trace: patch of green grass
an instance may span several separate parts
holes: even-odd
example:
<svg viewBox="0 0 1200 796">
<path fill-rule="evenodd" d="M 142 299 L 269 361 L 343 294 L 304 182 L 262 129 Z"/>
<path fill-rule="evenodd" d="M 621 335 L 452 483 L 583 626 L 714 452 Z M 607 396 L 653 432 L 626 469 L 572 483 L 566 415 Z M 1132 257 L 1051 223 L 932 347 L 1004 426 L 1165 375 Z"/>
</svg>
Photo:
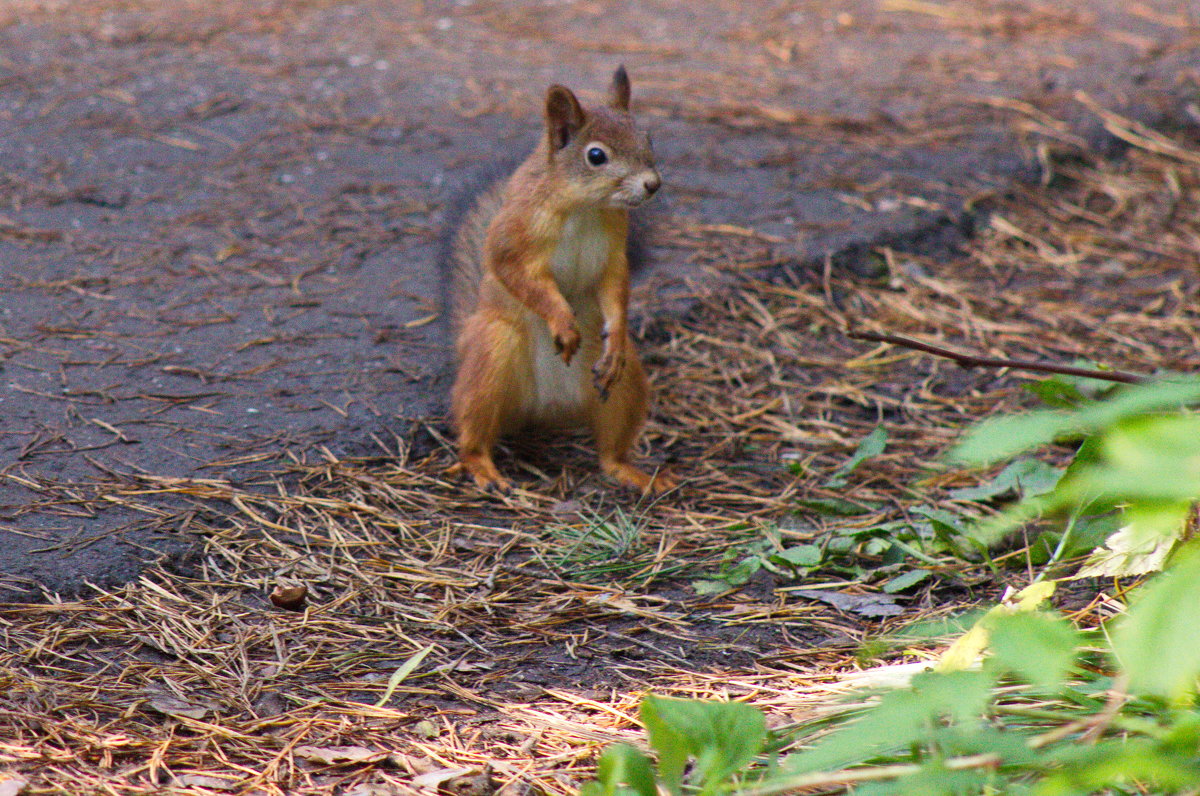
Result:
<svg viewBox="0 0 1200 796">
<path fill-rule="evenodd" d="M 604 515 L 589 507 L 580 508 L 576 522 L 566 522 L 549 526 L 546 530 L 552 542 L 545 559 L 554 569 L 573 579 L 584 581 L 610 580 L 627 577 L 646 569 L 653 564 L 653 550 L 643 541 L 649 518 L 643 513 L 632 513 L 618 506 Z"/>
</svg>

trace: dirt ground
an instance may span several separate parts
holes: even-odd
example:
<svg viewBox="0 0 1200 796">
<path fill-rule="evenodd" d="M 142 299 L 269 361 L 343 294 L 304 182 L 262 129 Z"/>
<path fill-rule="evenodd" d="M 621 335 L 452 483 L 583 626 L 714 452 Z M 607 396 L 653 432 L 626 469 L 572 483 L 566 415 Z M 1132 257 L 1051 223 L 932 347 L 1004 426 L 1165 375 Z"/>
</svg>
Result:
<svg viewBox="0 0 1200 796">
<path fill-rule="evenodd" d="M 436 329 L 436 246 L 443 203 L 475 170 L 522 156 L 536 132 L 540 94 L 552 80 L 595 92 L 620 61 L 633 73 L 638 110 L 654 133 L 668 187 L 657 207 L 656 305 L 638 307 L 643 318 L 656 316 L 668 296 L 687 298 L 726 280 L 722 247 L 753 242 L 755 255 L 732 270 L 835 257 L 852 262 L 877 243 L 942 246 L 970 221 L 963 202 L 1004 188 L 1037 163 L 1036 140 L 1068 140 L 1097 129 L 1086 100 L 1152 117 L 1179 106 L 1195 67 L 1195 28 L 1186 3 L 874 2 L 707 3 L 299 2 L 10 2 L 0 9 L 0 279 L 3 382 L 0 470 L 0 594 L 77 593 L 87 583 L 109 586 L 130 579 L 148 559 L 185 557 L 195 541 L 169 508 L 149 516 L 88 498 L 131 473 L 241 480 L 286 459 L 393 450 L 414 440 L 414 422 L 439 414 L 447 350 Z"/>
<path fill-rule="evenodd" d="M 881 554 L 874 529 L 917 527 L 921 504 L 957 507 L 948 492 L 983 477 L 947 471 L 938 456 L 965 424 L 1024 400 L 1013 375 L 973 370 L 846 338 L 850 326 L 915 335 L 1008 356 L 1096 360 L 1134 371 L 1196 369 L 1200 194 L 1200 20 L 1187 2 L 794 2 L 790 3 L 172 2 L 142 1 L 0 5 L 0 473 L 0 759 L 0 776 L 19 776 L 27 793 L 216 794 L 574 793 L 604 742 L 638 739 L 633 717 L 644 690 L 753 700 L 779 724 L 806 715 L 894 624 L 997 597 L 1007 578 L 938 550 L 896 562 Z M 447 348 L 438 324 L 436 252 L 446 203 L 474 173 L 522 155 L 536 134 L 541 91 L 554 80 L 594 93 L 622 61 L 633 75 L 636 109 L 652 132 L 667 186 L 652 211 L 652 267 L 635 290 L 635 332 L 659 396 L 642 454 L 683 476 L 682 488 L 651 506 L 611 491 L 578 439 L 509 446 L 501 466 L 522 488 L 500 500 L 444 479 Z M 694 585 L 771 546 L 827 543 L 863 538 L 799 582 L 765 570 L 730 589 L 700 595 Z M 882 424 L 891 436 L 887 453 L 831 486 L 858 441 Z M 271 590 L 303 583 L 309 594 L 301 612 L 272 605 Z M 928 572 L 919 587 L 888 594 L 888 579 L 912 566 Z M 867 513 L 833 516 L 810 504 L 847 498 Z M 1107 605 L 1083 586 L 1066 607 L 1099 613 Z M 413 673 L 389 687 L 390 676 L 421 654 Z"/>
</svg>

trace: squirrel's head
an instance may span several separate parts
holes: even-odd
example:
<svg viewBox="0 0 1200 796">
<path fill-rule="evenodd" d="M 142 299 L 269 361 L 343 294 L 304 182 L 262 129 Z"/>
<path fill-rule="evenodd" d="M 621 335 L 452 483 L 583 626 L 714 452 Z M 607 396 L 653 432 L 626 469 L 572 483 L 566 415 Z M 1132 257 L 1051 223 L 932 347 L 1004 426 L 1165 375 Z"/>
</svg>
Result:
<svg viewBox="0 0 1200 796">
<path fill-rule="evenodd" d="M 614 72 L 608 104 L 585 110 L 571 91 L 560 85 L 550 86 L 546 98 L 547 141 L 551 169 L 564 180 L 566 188 L 578 202 L 630 208 L 636 207 L 650 198 L 661 186 L 661 178 L 655 166 L 649 137 L 638 130 L 629 109 L 631 86 L 623 65 Z"/>
</svg>

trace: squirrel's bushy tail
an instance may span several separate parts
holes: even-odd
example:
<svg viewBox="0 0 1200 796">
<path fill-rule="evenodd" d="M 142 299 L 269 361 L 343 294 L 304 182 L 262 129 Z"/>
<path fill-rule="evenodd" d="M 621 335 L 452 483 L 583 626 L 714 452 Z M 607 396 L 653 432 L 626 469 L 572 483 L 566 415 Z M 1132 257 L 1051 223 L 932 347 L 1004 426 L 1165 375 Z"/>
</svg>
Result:
<svg viewBox="0 0 1200 796">
<path fill-rule="evenodd" d="M 498 183 L 490 186 L 476 196 L 475 200 L 453 233 L 448 261 L 450 268 L 450 304 L 447 308 L 449 312 L 453 329 L 457 333 L 465 319 L 474 311 L 483 275 L 483 251 L 488 228 L 500 206 L 503 183 Z"/>
<path fill-rule="evenodd" d="M 457 335 L 465 319 L 475 308 L 483 275 L 482 255 L 488 227 L 500 206 L 505 173 L 501 172 L 478 175 L 449 203 L 438 260 L 441 273 L 441 300 L 443 325 L 451 342 Z"/>
</svg>

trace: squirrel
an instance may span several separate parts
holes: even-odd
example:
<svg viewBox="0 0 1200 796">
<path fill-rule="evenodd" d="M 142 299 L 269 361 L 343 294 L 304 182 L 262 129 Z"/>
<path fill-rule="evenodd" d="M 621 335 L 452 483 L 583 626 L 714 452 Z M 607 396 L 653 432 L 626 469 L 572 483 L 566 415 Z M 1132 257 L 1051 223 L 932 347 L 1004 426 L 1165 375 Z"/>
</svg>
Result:
<svg viewBox="0 0 1200 796">
<path fill-rule="evenodd" d="M 512 487 L 496 468 L 492 453 L 499 438 L 527 427 L 561 428 L 584 427 L 593 433 L 602 470 L 619 483 L 646 493 L 659 493 L 675 485 L 665 474 L 650 475 L 632 464 L 629 457 L 647 416 L 651 391 L 628 331 L 629 265 L 627 250 L 629 211 L 651 198 L 662 185 L 648 136 L 639 131 L 629 110 L 631 83 L 623 65 L 614 72 L 606 105 L 584 108 L 569 88 L 552 84 L 545 95 L 545 133 L 535 150 L 509 177 L 481 193 L 452 237 L 450 257 L 451 320 L 456 333 L 457 371 L 451 394 L 451 416 L 457 435 L 459 462 L 450 470 L 469 474 L 481 489 L 507 491 Z"/>
</svg>

